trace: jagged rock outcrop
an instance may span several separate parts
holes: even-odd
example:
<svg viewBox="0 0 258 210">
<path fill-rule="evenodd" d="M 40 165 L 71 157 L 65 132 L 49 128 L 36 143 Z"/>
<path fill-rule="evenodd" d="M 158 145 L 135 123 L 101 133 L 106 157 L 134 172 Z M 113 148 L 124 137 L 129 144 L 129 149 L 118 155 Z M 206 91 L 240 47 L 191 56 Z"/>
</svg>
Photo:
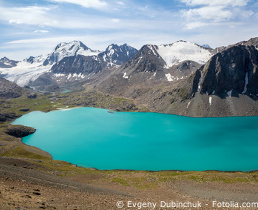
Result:
<svg viewBox="0 0 258 210">
<path fill-rule="evenodd" d="M 203 94 L 215 94 L 219 95 L 230 91 L 234 91 L 240 94 L 250 94 L 254 95 L 258 94 L 258 72 L 257 68 L 258 64 L 258 52 L 254 46 L 250 46 L 238 45 L 239 46 L 234 46 L 224 51 L 213 56 L 201 69 L 203 73 L 202 75 L 200 92 Z"/>
<path fill-rule="evenodd" d="M 28 92 L 27 97 L 31 99 L 36 99 L 37 98 L 37 94 L 35 93 L 29 93 Z"/>
</svg>

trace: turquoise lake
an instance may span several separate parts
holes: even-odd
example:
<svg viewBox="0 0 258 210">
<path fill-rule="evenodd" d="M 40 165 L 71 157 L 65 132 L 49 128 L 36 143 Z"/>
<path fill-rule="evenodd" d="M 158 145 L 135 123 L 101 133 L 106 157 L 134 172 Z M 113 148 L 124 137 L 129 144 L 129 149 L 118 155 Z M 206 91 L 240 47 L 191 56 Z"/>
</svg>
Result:
<svg viewBox="0 0 258 210">
<path fill-rule="evenodd" d="M 193 170 L 197 171 L 208 170 L 237 171 L 248 171 L 258 169 L 258 117 L 239 117 L 217 118 L 192 118 L 166 114 L 150 113 L 117 112 L 111 113 L 104 109 L 90 108 L 77 108 L 69 110 L 53 111 L 48 113 L 38 112 L 32 112 L 23 116 L 15 121 L 13 124 L 20 124 L 33 127 L 37 129 L 35 133 L 22 139 L 24 143 L 37 147 L 50 153 L 54 159 L 67 161 L 80 166 L 97 168 L 102 170 L 113 169 L 152 170 Z"/>
</svg>

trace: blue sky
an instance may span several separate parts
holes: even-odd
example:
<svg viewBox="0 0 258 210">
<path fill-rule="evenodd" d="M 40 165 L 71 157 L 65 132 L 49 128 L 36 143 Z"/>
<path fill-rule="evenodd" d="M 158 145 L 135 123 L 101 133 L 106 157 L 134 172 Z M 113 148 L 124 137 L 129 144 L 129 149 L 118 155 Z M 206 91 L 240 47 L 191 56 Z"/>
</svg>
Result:
<svg viewBox="0 0 258 210">
<path fill-rule="evenodd" d="M 58 43 L 76 40 L 80 40 L 89 47 L 93 49 L 103 50 L 111 43 L 121 44 L 126 43 L 138 49 L 145 44 L 166 44 L 181 40 L 191 41 L 200 44 L 208 44 L 214 48 L 219 46 L 231 44 L 254 37 L 258 36 L 258 4 L 257 0 L 143 0 L 139 1 L 133 0 L 0 0 L 0 25 L 1 29 L 0 38 L 0 57 L 6 56 L 12 59 L 21 60 L 31 55 L 35 56 L 50 53 Z"/>
</svg>

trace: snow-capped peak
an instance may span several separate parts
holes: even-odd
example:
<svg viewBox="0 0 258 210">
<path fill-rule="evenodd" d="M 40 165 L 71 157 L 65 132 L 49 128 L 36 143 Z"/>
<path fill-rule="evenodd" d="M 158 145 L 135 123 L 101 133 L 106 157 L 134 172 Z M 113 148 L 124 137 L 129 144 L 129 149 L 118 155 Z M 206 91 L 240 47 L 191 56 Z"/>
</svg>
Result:
<svg viewBox="0 0 258 210">
<path fill-rule="evenodd" d="M 212 49 L 209 44 L 203 44 L 202 47 L 208 49 Z"/>
<path fill-rule="evenodd" d="M 67 57 L 79 55 L 90 56 L 97 55 L 101 52 L 99 51 L 90 49 L 80 41 L 73 41 L 71 42 L 63 42 L 57 45 L 53 52 L 51 53 L 45 61 L 44 64 L 45 65 L 56 63 L 60 61 L 65 57 Z"/>
<path fill-rule="evenodd" d="M 43 63 L 47 57 L 48 56 L 39 55 L 41 56 L 35 56 L 37 57 L 31 56 L 30 57 L 23 60 L 25 62 L 27 62 L 31 64 L 36 63 L 43 64 Z"/>
<path fill-rule="evenodd" d="M 166 67 L 171 67 L 176 64 L 183 61 L 190 60 L 194 61 L 198 63 L 203 64 L 207 62 L 213 54 L 208 50 L 194 43 L 189 42 L 180 40 L 180 41 L 171 44 L 155 45 L 146 45 L 154 52 L 156 52 L 154 54 L 158 53 L 158 54 L 166 63 Z"/>
<path fill-rule="evenodd" d="M 12 68 L 14 65 L 15 67 L 18 62 L 18 61 L 11 60 L 6 57 L 4 57 L 0 59 L 0 68 Z"/>
<path fill-rule="evenodd" d="M 110 66 L 115 65 L 121 65 L 128 60 L 134 56 L 137 51 L 136 49 L 126 44 L 120 45 L 114 44 L 112 44 L 108 46 L 105 51 L 99 54 L 99 57 L 105 61 L 106 62 L 110 63 Z"/>
</svg>

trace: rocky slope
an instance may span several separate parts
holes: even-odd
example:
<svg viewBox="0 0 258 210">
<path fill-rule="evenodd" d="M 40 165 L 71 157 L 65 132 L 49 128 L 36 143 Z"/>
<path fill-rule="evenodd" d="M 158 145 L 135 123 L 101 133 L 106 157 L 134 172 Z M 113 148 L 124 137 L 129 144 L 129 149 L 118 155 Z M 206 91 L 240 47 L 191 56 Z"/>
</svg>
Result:
<svg viewBox="0 0 258 210">
<path fill-rule="evenodd" d="M 17 85 L 16 84 L 9 81 L 5 79 L 0 77 L 0 97 L 7 99 L 10 98 L 14 98 L 18 97 L 22 95 L 22 88 Z"/>
</svg>

